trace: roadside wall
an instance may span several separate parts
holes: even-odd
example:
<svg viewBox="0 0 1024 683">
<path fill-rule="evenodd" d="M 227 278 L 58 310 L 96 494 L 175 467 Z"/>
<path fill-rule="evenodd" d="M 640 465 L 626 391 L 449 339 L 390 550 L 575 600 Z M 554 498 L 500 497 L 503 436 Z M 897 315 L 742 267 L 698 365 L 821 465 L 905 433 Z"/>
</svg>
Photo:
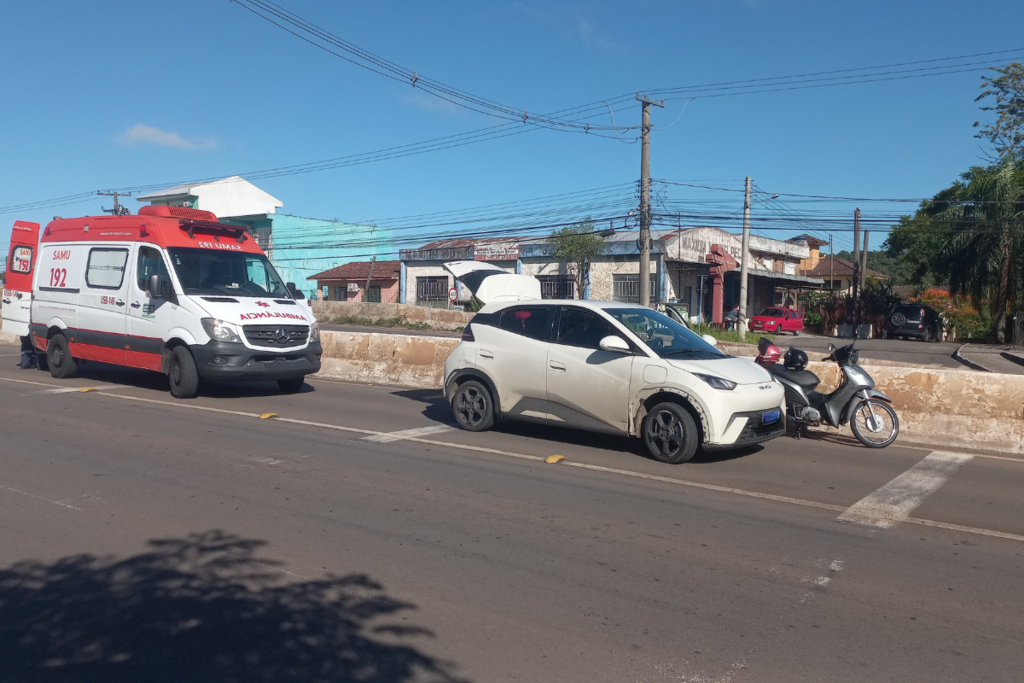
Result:
<svg viewBox="0 0 1024 683">
<path fill-rule="evenodd" d="M 892 398 L 901 422 L 900 442 L 949 449 L 979 449 L 1024 456 L 1024 376 L 966 372 L 951 369 L 872 365 L 865 364 L 880 390 Z M 459 340 L 452 338 L 324 331 L 322 335 L 324 351 L 322 376 L 350 381 L 423 388 L 439 388 L 442 382 L 444 361 Z M 808 367 L 822 379 L 822 391 L 829 391 L 839 383 L 839 370 L 833 363 L 811 362 Z"/>
<path fill-rule="evenodd" d="M 464 327 L 472 318 L 474 314 L 456 310 L 438 309 L 421 306 L 398 304 L 324 301 L 313 303 L 313 310 L 318 322 L 330 322 L 335 316 L 350 316 L 377 320 L 391 318 L 400 318 L 411 323 L 423 322 L 436 329 L 455 330 Z"/>
</svg>

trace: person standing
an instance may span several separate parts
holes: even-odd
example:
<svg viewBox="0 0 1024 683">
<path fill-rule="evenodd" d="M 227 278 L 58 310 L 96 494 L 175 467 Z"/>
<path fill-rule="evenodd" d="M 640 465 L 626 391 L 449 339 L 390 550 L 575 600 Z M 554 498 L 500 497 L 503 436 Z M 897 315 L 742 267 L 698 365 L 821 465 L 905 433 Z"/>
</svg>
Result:
<svg viewBox="0 0 1024 683">
<path fill-rule="evenodd" d="M 21 354 L 19 367 L 22 369 L 31 369 L 39 367 L 39 361 L 30 336 L 20 336 L 21 348 Z"/>
</svg>

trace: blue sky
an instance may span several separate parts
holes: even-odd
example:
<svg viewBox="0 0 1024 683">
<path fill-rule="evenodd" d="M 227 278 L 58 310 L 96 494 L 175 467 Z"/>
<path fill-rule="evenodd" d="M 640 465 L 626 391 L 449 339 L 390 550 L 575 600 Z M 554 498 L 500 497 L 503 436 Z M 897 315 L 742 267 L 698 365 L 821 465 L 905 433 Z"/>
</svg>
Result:
<svg viewBox="0 0 1024 683">
<path fill-rule="evenodd" d="M 500 121 L 452 106 L 330 56 L 225 0 L 6 3 L 0 30 L 0 207 L 92 190 L 220 176 L 380 149 L 494 125 Z M 612 2 L 340 2 L 279 0 L 281 5 L 370 51 L 446 84 L 531 112 L 546 112 L 644 90 L 930 59 L 1024 46 L 1024 3 L 932 0 L 844 3 L 803 0 L 715 0 Z M 747 174 L 768 192 L 877 197 L 928 197 L 978 160 L 982 150 L 973 136 L 981 74 L 975 73 L 796 91 L 694 100 L 673 127 L 653 133 L 651 174 L 657 178 L 714 180 L 732 188 Z M 356 222 L 512 201 L 633 181 L 639 176 L 639 146 L 585 135 L 540 131 L 435 153 L 330 171 L 262 180 L 256 183 L 283 201 L 286 213 Z M 12 221 L 98 213 L 110 200 L 0 214 L 0 242 L 6 241 Z M 679 116 L 683 100 L 654 111 L 654 126 L 666 125 Z M 639 105 L 617 115 L 617 123 L 638 124 Z M 741 206 L 733 192 L 722 200 Z M 607 126 L 606 114 L 591 121 Z M 688 199 L 681 187 L 672 197 Z"/>
</svg>

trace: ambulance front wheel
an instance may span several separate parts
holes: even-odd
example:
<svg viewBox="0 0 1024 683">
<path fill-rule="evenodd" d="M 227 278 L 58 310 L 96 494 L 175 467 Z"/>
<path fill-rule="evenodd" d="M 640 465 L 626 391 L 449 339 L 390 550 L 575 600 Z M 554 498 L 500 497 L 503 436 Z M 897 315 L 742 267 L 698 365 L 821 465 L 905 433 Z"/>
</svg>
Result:
<svg viewBox="0 0 1024 683">
<path fill-rule="evenodd" d="M 77 368 L 77 364 L 71 355 L 67 340 L 63 334 L 57 334 L 48 341 L 47 350 L 47 364 L 51 375 L 55 378 L 61 379 L 69 377 L 74 374 Z"/>
<path fill-rule="evenodd" d="M 198 394 L 199 375 L 193 358 L 189 350 L 181 345 L 172 350 L 168 376 L 171 396 L 180 399 L 194 398 Z"/>
<path fill-rule="evenodd" d="M 285 393 L 294 393 L 299 391 L 302 387 L 304 383 L 304 376 L 300 376 L 300 377 L 277 380 L 280 390 Z"/>
</svg>

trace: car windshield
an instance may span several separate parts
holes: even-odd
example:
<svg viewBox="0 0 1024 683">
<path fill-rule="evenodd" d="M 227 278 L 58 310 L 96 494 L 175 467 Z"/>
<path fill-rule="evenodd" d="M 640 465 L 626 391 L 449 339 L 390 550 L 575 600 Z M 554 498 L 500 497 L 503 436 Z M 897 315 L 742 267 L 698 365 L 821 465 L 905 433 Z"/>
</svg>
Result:
<svg viewBox="0 0 1024 683">
<path fill-rule="evenodd" d="M 263 254 L 188 248 L 168 248 L 168 255 L 186 295 L 229 295 L 235 297 L 276 297 L 291 298 L 286 287 L 274 268 Z"/>
<path fill-rule="evenodd" d="M 682 358 L 711 359 L 723 358 L 727 356 L 686 327 L 663 314 L 650 309 L 638 308 L 619 308 L 605 309 L 605 312 L 639 337 L 650 349 L 663 358 L 674 357 Z"/>
<path fill-rule="evenodd" d="M 767 308 L 762 311 L 759 315 L 764 317 L 779 318 L 784 316 L 784 310 L 777 308 Z"/>
</svg>

